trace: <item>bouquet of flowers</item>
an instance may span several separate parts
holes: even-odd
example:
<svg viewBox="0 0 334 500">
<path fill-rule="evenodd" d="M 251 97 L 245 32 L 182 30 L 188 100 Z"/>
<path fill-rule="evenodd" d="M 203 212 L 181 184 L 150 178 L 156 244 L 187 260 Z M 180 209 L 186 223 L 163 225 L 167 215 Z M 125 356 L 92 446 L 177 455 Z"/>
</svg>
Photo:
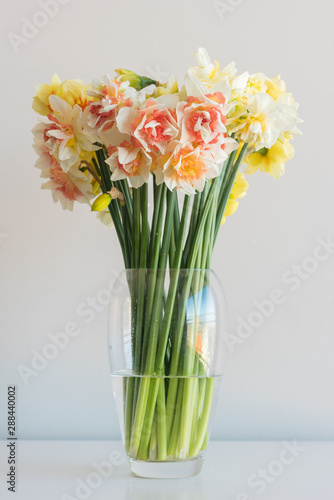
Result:
<svg viewBox="0 0 334 500">
<path fill-rule="evenodd" d="M 189 67 L 181 89 L 173 75 L 164 84 L 124 69 L 116 69 L 113 79 L 107 75 L 87 86 L 79 80 L 61 80 L 54 74 L 50 84 L 38 85 L 32 107 L 40 116 L 40 121 L 33 130 L 35 150 L 39 156 L 36 164 L 46 181 L 41 188 L 51 190 L 55 202 L 59 201 L 64 209 L 73 210 L 74 201 L 88 204 L 104 224 L 115 227 L 126 269 L 142 269 L 138 284 L 130 284 L 132 301 L 131 342 L 132 366 L 124 388 L 125 426 L 125 442 L 128 453 L 132 458 L 167 460 L 194 457 L 205 447 L 212 394 L 212 378 L 208 376 L 205 349 L 198 340 L 198 323 L 189 329 L 187 325 L 187 305 L 192 297 L 199 312 L 207 277 L 195 271 L 210 269 L 211 257 L 220 227 L 236 210 L 248 187 L 246 176 L 257 171 L 266 172 L 277 179 L 284 173 L 285 163 L 293 157 L 294 151 L 291 141 L 298 132 L 298 106 L 279 76 L 271 79 L 262 73 L 238 73 L 234 62 L 221 69 L 217 61 L 212 63 L 205 49 L 200 48 L 196 54 L 197 66 Z M 196 375 L 207 376 L 205 382 L 196 384 L 190 379 Z M 188 270 L 187 278 L 180 281 L 181 269 Z M 165 289 L 165 274 L 170 273 L 169 286 Z M 153 211 L 149 211 L 149 196 L 153 197 Z"/>
</svg>

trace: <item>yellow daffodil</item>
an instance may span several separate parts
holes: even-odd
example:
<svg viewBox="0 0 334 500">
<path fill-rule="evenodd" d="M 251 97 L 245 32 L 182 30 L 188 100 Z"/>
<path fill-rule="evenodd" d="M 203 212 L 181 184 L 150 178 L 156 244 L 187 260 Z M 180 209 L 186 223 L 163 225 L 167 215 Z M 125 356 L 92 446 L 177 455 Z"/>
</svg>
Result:
<svg viewBox="0 0 334 500">
<path fill-rule="evenodd" d="M 49 100 L 50 95 L 56 94 L 58 88 L 61 84 L 61 80 L 57 74 L 53 74 L 50 85 L 46 84 L 41 84 L 36 87 L 36 95 L 33 99 L 33 103 L 32 107 L 34 111 L 41 115 L 45 116 L 50 113 Z"/>
<path fill-rule="evenodd" d="M 75 104 L 79 105 L 83 110 L 88 102 L 93 99 L 85 94 L 89 87 L 88 85 L 84 86 L 80 80 L 66 80 L 62 82 L 57 74 L 53 74 L 50 85 L 46 84 L 41 84 L 36 87 L 36 95 L 33 99 L 33 103 L 32 107 L 34 111 L 43 116 L 47 115 L 52 111 L 49 104 L 49 97 L 52 95 L 56 95 L 65 101 L 73 107 Z"/>
<path fill-rule="evenodd" d="M 86 95 L 86 91 L 90 89 L 90 85 L 83 85 L 81 80 L 66 80 L 60 84 L 57 90 L 56 95 L 61 98 L 67 102 L 72 106 L 76 104 L 80 106 L 83 110 L 85 108 L 88 102 L 93 98 Z"/>
<path fill-rule="evenodd" d="M 252 174 L 258 170 L 262 172 L 266 172 L 276 179 L 280 178 L 284 174 L 285 168 L 285 162 L 293 158 L 294 154 L 294 149 L 286 136 L 282 142 L 279 138 L 270 149 L 263 148 L 258 151 L 253 153 L 247 157 L 245 161 L 247 165 L 245 172 L 247 174 Z"/>
<path fill-rule="evenodd" d="M 282 95 L 286 93 L 286 86 L 285 81 L 281 80 L 280 75 L 279 75 L 274 78 L 270 79 L 266 79 L 266 84 L 267 88 L 266 92 L 275 100 L 276 100 Z"/>
<path fill-rule="evenodd" d="M 223 218 L 221 224 L 224 224 L 226 216 L 233 215 L 239 206 L 239 202 L 236 200 L 243 198 L 245 195 L 249 185 L 244 176 L 241 172 L 238 172 L 230 194 L 229 199 L 226 206 Z"/>
</svg>

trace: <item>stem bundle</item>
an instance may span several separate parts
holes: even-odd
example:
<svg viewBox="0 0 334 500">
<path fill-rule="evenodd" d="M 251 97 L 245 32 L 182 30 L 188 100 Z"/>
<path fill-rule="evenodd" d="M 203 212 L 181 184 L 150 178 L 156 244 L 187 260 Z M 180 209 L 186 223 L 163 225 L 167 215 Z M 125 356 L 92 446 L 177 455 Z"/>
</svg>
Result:
<svg viewBox="0 0 334 500">
<path fill-rule="evenodd" d="M 132 372 L 123 383 L 124 399 L 125 443 L 128 454 L 132 457 L 147 460 L 184 459 L 195 456 L 206 446 L 208 423 L 214 386 L 214 380 L 207 371 L 206 360 L 201 348 L 201 313 L 208 283 L 208 275 L 205 270 L 209 269 L 214 245 L 235 178 L 247 147 L 245 144 L 239 154 L 232 153 L 223 166 L 220 176 L 207 183 L 203 191 L 192 196 L 184 195 L 181 213 L 176 191 L 169 191 L 165 184 L 154 186 L 154 208 L 150 224 L 148 214 L 148 184 L 131 191 L 127 180 L 112 182 L 109 169 L 102 150 L 96 152 L 96 158 L 93 162 L 103 193 L 109 192 L 115 186 L 122 195 L 122 200 L 113 198 L 108 207 L 121 245 L 126 269 L 137 269 L 137 280 L 128 279 L 131 298 L 131 324 Z"/>
</svg>

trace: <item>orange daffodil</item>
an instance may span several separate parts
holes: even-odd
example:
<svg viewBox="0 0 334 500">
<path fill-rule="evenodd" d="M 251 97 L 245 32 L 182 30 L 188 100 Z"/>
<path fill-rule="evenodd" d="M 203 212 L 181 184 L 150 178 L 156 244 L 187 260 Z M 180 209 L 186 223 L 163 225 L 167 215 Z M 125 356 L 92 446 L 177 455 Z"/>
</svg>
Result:
<svg viewBox="0 0 334 500">
<path fill-rule="evenodd" d="M 86 119 L 89 126 L 96 129 L 100 132 L 113 128 L 118 112 L 120 108 L 133 106 L 133 100 L 136 92 L 133 88 L 129 87 L 129 82 L 122 82 L 115 80 L 111 80 L 107 74 L 100 80 L 94 80 L 92 84 L 92 90 L 88 93 L 95 99 L 89 105 L 85 112 Z"/>
<path fill-rule="evenodd" d="M 283 174 L 285 162 L 293 156 L 293 149 L 289 141 L 298 132 L 298 106 L 287 92 L 284 82 L 278 77 L 271 79 L 262 73 L 239 73 L 233 62 L 222 69 L 217 61 L 212 63 L 206 49 L 200 48 L 196 54 L 197 65 L 188 69 L 183 87 L 179 89 L 175 76 L 170 77 L 166 83 L 157 82 L 128 70 L 117 70 L 115 79 L 107 75 L 84 86 L 80 80 L 61 81 L 57 75 L 52 76 L 51 84 L 38 85 L 32 107 L 40 116 L 40 123 L 34 128 L 35 148 L 40 156 L 36 166 L 42 169 L 42 176 L 50 180 L 43 186 L 52 190 L 55 201 L 59 200 L 64 208 L 72 209 L 74 201 L 88 202 L 100 193 L 96 156 L 102 151 L 110 174 L 111 183 L 127 178 L 133 188 L 138 188 L 149 181 L 153 173 L 157 184 L 165 183 L 170 190 L 179 189 L 187 195 L 202 191 L 206 183 L 221 173 L 224 162 L 232 152 L 244 143 L 248 144 L 244 162 L 246 166 L 245 173 L 250 174 L 258 170 L 267 172 L 276 178 Z M 240 171 L 236 176 L 224 216 L 233 214 L 238 205 L 237 199 L 244 197 L 248 184 Z M 110 223 L 109 213 L 105 207 L 99 217 L 106 223 Z"/>
<path fill-rule="evenodd" d="M 159 157 L 158 162 L 158 167 L 155 171 L 157 185 L 165 182 L 170 191 L 177 187 L 184 193 L 189 195 L 193 194 L 197 191 L 201 192 L 207 179 L 211 179 L 218 176 L 220 172 L 220 168 L 211 153 L 198 147 L 194 147 L 190 142 L 182 143 L 176 141 L 170 143 L 165 154 Z"/>
<path fill-rule="evenodd" d="M 126 140 L 121 143 L 119 147 L 110 147 L 108 151 L 110 155 L 106 162 L 110 167 L 112 173 L 111 178 L 112 181 L 122 180 L 128 178 L 133 188 L 138 188 L 149 181 L 150 171 L 152 159 L 148 154 L 143 147 L 137 147 L 127 140 Z"/>
<path fill-rule="evenodd" d="M 43 155 L 35 166 L 42 170 L 41 177 L 49 180 L 42 185 L 42 189 L 50 189 L 52 192 L 53 198 L 55 202 L 60 201 L 63 208 L 72 211 L 74 202 L 86 203 L 94 197 L 91 185 L 86 175 L 76 168 L 70 168 L 67 173 L 65 173 L 58 162 L 53 158 L 48 158 L 47 155 Z"/>
<path fill-rule="evenodd" d="M 44 145 L 43 135 L 36 133 L 34 141 L 34 147 L 39 156 L 35 166 L 41 170 L 41 178 L 48 179 L 46 183 L 42 184 L 42 189 L 48 189 L 52 191 L 52 195 L 55 202 L 59 201 L 64 209 L 72 211 L 75 200 L 80 203 L 88 203 L 94 196 L 92 187 L 87 176 L 76 167 L 71 167 L 65 172 L 56 158 L 51 155 L 49 151 Z"/>
<path fill-rule="evenodd" d="M 132 135 L 133 139 L 139 143 L 147 152 L 162 153 L 164 152 L 169 142 L 177 137 L 179 133 L 179 128 L 176 119 L 174 110 L 170 108 L 164 103 L 164 98 L 158 100 L 150 99 L 146 101 L 144 108 L 140 109 L 130 108 L 120 110 L 117 119 L 117 123 L 119 131 L 126 134 Z"/>
<path fill-rule="evenodd" d="M 127 151 L 132 150 L 130 155 L 124 153 L 124 142 L 114 150 L 107 161 L 112 171 L 112 180 L 128 177 L 133 187 L 138 187 L 148 180 L 149 164 L 156 177 L 157 184 L 164 182 L 171 189 L 178 188 L 186 194 L 191 194 L 203 190 L 206 180 L 214 178 L 220 173 L 223 161 L 233 149 L 237 148 L 238 144 L 235 140 L 227 136 L 225 124 L 225 98 L 222 92 L 206 93 L 205 87 L 197 86 L 194 81 L 188 80 L 181 92 L 147 99 L 143 104 L 136 107 L 124 107 L 119 110 L 116 122 L 118 132 L 125 135 L 127 143 Z M 133 166 L 133 155 L 137 156 Z M 139 153 L 142 161 L 137 161 Z M 222 91 L 222 85 L 217 89 Z"/>
</svg>

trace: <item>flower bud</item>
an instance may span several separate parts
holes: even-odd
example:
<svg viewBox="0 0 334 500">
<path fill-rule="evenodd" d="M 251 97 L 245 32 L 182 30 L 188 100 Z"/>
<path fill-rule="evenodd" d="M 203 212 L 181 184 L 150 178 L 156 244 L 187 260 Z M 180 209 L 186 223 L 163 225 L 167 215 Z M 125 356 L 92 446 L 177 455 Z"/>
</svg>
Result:
<svg viewBox="0 0 334 500">
<path fill-rule="evenodd" d="M 131 87 L 135 88 L 136 90 L 140 90 L 152 84 L 156 85 L 158 82 L 147 77 L 138 75 L 132 71 L 124 69 L 116 69 L 115 71 L 117 75 L 119 80 L 123 82 L 128 81 Z"/>
<path fill-rule="evenodd" d="M 110 203 L 112 199 L 112 196 L 108 193 L 104 193 L 96 198 L 93 203 L 91 207 L 91 211 L 97 211 L 99 212 L 107 208 Z"/>
</svg>

